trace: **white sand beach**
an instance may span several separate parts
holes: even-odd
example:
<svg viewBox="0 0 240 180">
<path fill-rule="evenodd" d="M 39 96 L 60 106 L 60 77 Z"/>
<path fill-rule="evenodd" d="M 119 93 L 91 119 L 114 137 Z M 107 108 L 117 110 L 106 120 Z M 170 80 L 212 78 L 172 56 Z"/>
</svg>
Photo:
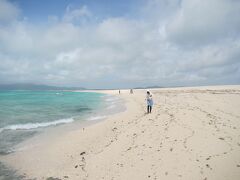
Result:
<svg viewBox="0 0 240 180">
<path fill-rule="evenodd" d="M 146 90 L 134 90 L 134 94 L 130 94 L 128 90 L 122 90 L 120 96 L 117 90 L 101 91 L 101 92 L 118 95 L 125 100 L 126 111 L 112 115 L 105 120 L 82 128 L 63 132 L 54 136 L 45 134 L 33 137 L 20 145 L 23 149 L 0 158 L 6 165 L 17 170 L 19 174 L 23 175 L 28 179 L 46 179 L 51 177 L 60 179 L 93 180 L 144 180 L 148 179 L 163 180 L 240 180 L 240 86 L 212 86 L 212 87 L 166 88 L 150 90 L 153 94 L 154 106 L 151 114 L 146 114 L 146 101 L 145 103 Z"/>
</svg>

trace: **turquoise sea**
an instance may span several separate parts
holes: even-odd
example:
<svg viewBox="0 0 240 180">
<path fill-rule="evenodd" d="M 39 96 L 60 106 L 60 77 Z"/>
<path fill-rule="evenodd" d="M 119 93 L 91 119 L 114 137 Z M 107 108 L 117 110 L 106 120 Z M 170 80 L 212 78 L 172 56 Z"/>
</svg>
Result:
<svg viewBox="0 0 240 180">
<path fill-rule="evenodd" d="M 54 127 L 63 124 L 72 123 L 73 127 L 77 127 L 74 123 L 76 122 L 95 120 L 103 119 L 108 115 L 119 111 L 119 104 L 121 104 L 121 100 L 114 96 L 99 93 L 87 92 L 54 91 L 0 91 L 0 156 L 16 151 L 15 146 L 24 140 L 33 136 L 49 127 Z M 0 160 L 0 179 L 8 180 L 13 179 L 23 179 L 16 174 L 15 170 L 7 168 Z"/>
<path fill-rule="evenodd" d="M 105 114 L 98 112 L 113 112 L 116 101 L 116 97 L 99 93 L 87 92 L 54 91 L 0 91 L 0 154 L 5 154 L 13 151 L 12 147 L 20 142 L 36 133 L 41 129 L 50 126 L 55 126 L 60 124 L 71 123 L 75 121 L 96 120 L 105 117 Z"/>
</svg>

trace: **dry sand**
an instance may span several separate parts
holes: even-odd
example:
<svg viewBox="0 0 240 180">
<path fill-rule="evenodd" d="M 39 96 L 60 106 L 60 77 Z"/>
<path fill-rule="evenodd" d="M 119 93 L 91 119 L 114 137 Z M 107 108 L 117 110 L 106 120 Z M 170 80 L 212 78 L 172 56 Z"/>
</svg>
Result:
<svg viewBox="0 0 240 180">
<path fill-rule="evenodd" d="M 106 120 L 87 127 L 61 133 L 57 136 L 50 136 L 34 137 L 23 144 L 27 147 L 21 151 L 0 158 L 11 167 L 17 169 L 20 174 L 24 174 L 26 178 L 46 179 L 50 177 L 62 179 L 117 180 L 138 180 L 153 179 L 174 180 L 178 179 L 189 180 L 240 180 L 240 86 L 218 86 L 214 87 L 175 88 L 169 89 L 158 89 L 152 90 L 154 97 L 154 106 L 152 114 L 146 114 L 145 90 L 136 90 L 132 96 L 128 91 L 122 91 L 121 95 L 118 95 L 118 91 L 105 91 L 105 93 L 115 94 L 123 98 L 126 103 L 127 111 L 113 115 Z"/>
</svg>

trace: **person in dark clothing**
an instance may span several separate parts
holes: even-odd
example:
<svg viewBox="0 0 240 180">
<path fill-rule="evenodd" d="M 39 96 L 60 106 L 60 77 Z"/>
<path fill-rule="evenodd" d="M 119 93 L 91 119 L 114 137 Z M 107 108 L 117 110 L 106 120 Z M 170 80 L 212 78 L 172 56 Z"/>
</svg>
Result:
<svg viewBox="0 0 240 180">
<path fill-rule="evenodd" d="M 146 98 L 147 102 L 147 113 L 151 113 L 153 104 L 153 99 L 152 95 L 148 89 Z"/>
</svg>

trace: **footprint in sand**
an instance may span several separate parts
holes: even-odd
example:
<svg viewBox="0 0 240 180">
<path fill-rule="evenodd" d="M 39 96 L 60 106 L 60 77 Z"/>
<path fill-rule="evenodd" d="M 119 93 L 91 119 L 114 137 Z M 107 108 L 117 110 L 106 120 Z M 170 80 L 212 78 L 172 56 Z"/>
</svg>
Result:
<svg viewBox="0 0 240 180">
<path fill-rule="evenodd" d="M 86 154 L 86 152 L 81 152 L 80 155 L 82 155 Z"/>
<path fill-rule="evenodd" d="M 130 147 L 125 151 L 128 151 L 132 149 L 132 147 Z"/>
<path fill-rule="evenodd" d="M 206 164 L 206 167 L 210 169 L 211 171 L 212 169 L 209 164 Z"/>
<path fill-rule="evenodd" d="M 206 157 L 206 160 L 210 160 L 211 156 L 210 155 L 207 159 Z"/>
<path fill-rule="evenodd" d="M 60 178 L 50 177 L 49 177 L 45 180 L 62 180 Z"/>
</svg>

